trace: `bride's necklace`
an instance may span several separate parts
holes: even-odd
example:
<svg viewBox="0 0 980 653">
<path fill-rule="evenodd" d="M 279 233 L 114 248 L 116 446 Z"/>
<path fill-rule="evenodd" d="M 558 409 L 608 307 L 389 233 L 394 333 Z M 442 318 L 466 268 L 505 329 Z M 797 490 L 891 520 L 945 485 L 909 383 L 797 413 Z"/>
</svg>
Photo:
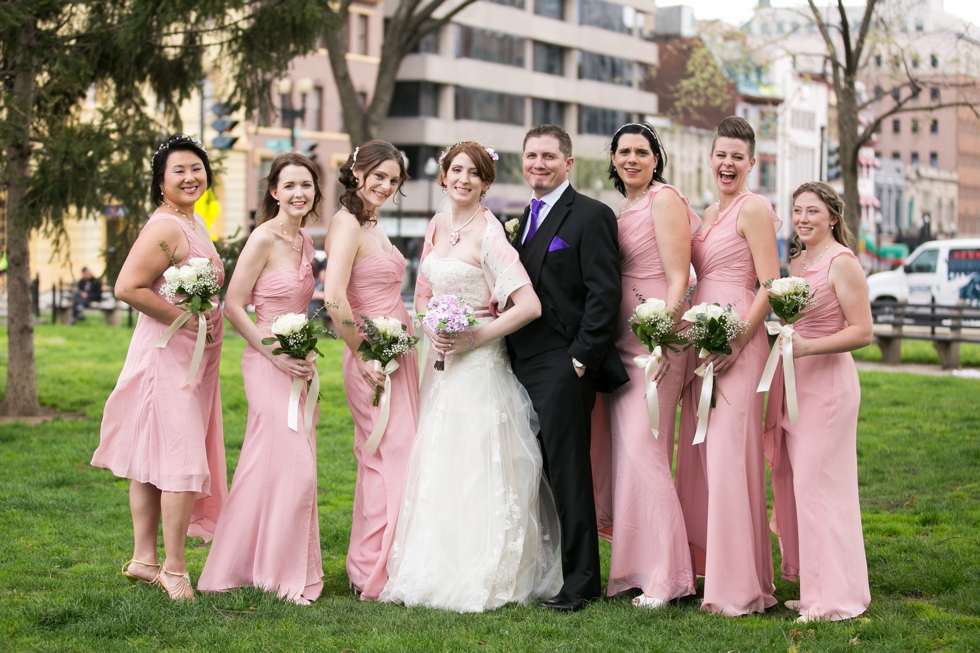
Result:
<svg viewBox="0 0 980 653">
<path fill-rule="evenodd" d="M 280 218 L 279 225 L 284 236 L 285 236 L 290 247 L 293 251 L 300 252 L 302 251 L 302 247 L 296 248 L 293 243 L 295 236 L 290 236 L 284 227 L 284 226 Z"/>
<path fill-rule="evenodd" d="M 821 260 L 828 250 L 833 241 L 829 242 L 822 252 L 813 263 L 814 266 Z M 805 271 L 809 270 L 809 267 L 807 265 L 807 256 L 809 249 L 805 249 L 803 256 L 802 264 Z"/>
<path fill-rule="evenodd" d="M 454 223 L 454 217 L 452 212 L 450 212 L 451 233 L 450 236 L 450 245 L 455 246 L 460 240 L 460 232 L 474 219 L 483 206 L 478 206 L 475 212 L 457 229 Z"/>
<path fill-rule="evenodd" d="M 646 196 L 649 191 L 646 191 L 640 195 L 631 202 L 628 203 L 626 207 L 619 211 L 620 218 L 621 217 L 638 203 L 642 199 Z"/>
<path fill-rule="evenodd" d="M 161 203 L 166 206 L 181 216 L 189 225 L 192 229 L 196 229 L 196 223 L 193 219 L 189 218 L 186 214 L 175 207 L 164 201 Z"/>
</svg>

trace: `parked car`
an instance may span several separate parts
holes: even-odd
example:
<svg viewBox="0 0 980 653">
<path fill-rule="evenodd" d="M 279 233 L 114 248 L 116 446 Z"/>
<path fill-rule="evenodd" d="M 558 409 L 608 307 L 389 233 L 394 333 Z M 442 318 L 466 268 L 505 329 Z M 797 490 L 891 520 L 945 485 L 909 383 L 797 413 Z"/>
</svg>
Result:
<svg viewBox="0 0 980 653">
<path fill-rule="evenodd" d="M 954 304 L 961 298 L 972 304 L 980 304 L 980 238 L 970 239 L 957 239 L 926 242 L 914 250 L 905 260 L 903 265 L 895 270 L 873 274 L 868 277 L 870 301 L 906 301 L 911 304 L 928 304 L 934 299 L 937 304 Z"/>
</svg>

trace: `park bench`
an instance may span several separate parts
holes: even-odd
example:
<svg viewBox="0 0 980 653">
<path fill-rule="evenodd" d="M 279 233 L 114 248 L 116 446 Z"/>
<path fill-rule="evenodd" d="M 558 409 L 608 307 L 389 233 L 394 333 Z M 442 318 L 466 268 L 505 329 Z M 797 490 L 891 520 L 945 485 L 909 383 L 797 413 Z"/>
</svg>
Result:
<svg viewBox="0 0 980 653">
<path fill-rule="evenodd" d="M 120 313 L 120 309 L 124 309 L 128 306 L 110 295 L 99 302 L 91 304 L 90 308 L 97 309 L 101 311 L 104 317 L 106 326 L 120 326 L 121 322 Z"/>
<path fill-rule="evenodd" d="M 875 324 L 890 324 L 891 330 L 887 332 L 875 331 L 874 342 L 881 348 L 883 363 L 897 365 L 901 363 L 901 340 L 916 340 L 931 341 L 937 352 L 944 369 L 957 369 L 960 365 L 960 343 L 980 343 L 980 307 L 967 304 L 961 300 L 955 305 L 936 304 L 934 300 L 929 304 L 909 304 L 905 302 L 871 302 L 872 316 Z M 909 326 L 918 328 L 906 330 Z"/>
</svg>

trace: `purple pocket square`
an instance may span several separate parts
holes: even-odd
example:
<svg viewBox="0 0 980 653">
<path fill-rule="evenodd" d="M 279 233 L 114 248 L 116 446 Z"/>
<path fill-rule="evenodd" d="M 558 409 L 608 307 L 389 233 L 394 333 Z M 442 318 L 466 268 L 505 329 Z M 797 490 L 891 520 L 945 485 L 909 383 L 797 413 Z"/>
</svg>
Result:
<svg viewBox="0 0 980 653">
<path fill-rule="evenodd" d="M 569 248 L 570 246 L 564 241 L 559 237 L 555 237 L 550 244 L 548 250 L 550 252 Z"/>
</svg>

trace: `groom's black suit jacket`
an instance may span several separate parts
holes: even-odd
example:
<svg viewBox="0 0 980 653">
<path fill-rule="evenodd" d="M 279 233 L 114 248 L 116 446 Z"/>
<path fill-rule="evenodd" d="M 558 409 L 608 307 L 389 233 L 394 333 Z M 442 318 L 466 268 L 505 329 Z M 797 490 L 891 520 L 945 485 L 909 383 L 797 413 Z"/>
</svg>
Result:
<svg viewBox="0 0 980 653">
<path fill-rule="evenodd" d="M 548 351 L 566 349 L 570 357 L 583 363 L 599 391 L 610 392 L 627 382 L 629 378 L 614 347 L 614 326 L 619 314 L 622 291 L 618 241 L 618 223 L 609 206 L 578 193 L 570 185 L 550 209 L 533 238 L 525 246 L 520 243 L 529 215 L 529 207 L 524 211 L 514 244 L 542 305 L 542 316 L 507 337 L 511 352 L 516 358 L 523 359 Z M 548 251 L 555 238 L 559 238 L 569 247 Z"/>
</svg>

